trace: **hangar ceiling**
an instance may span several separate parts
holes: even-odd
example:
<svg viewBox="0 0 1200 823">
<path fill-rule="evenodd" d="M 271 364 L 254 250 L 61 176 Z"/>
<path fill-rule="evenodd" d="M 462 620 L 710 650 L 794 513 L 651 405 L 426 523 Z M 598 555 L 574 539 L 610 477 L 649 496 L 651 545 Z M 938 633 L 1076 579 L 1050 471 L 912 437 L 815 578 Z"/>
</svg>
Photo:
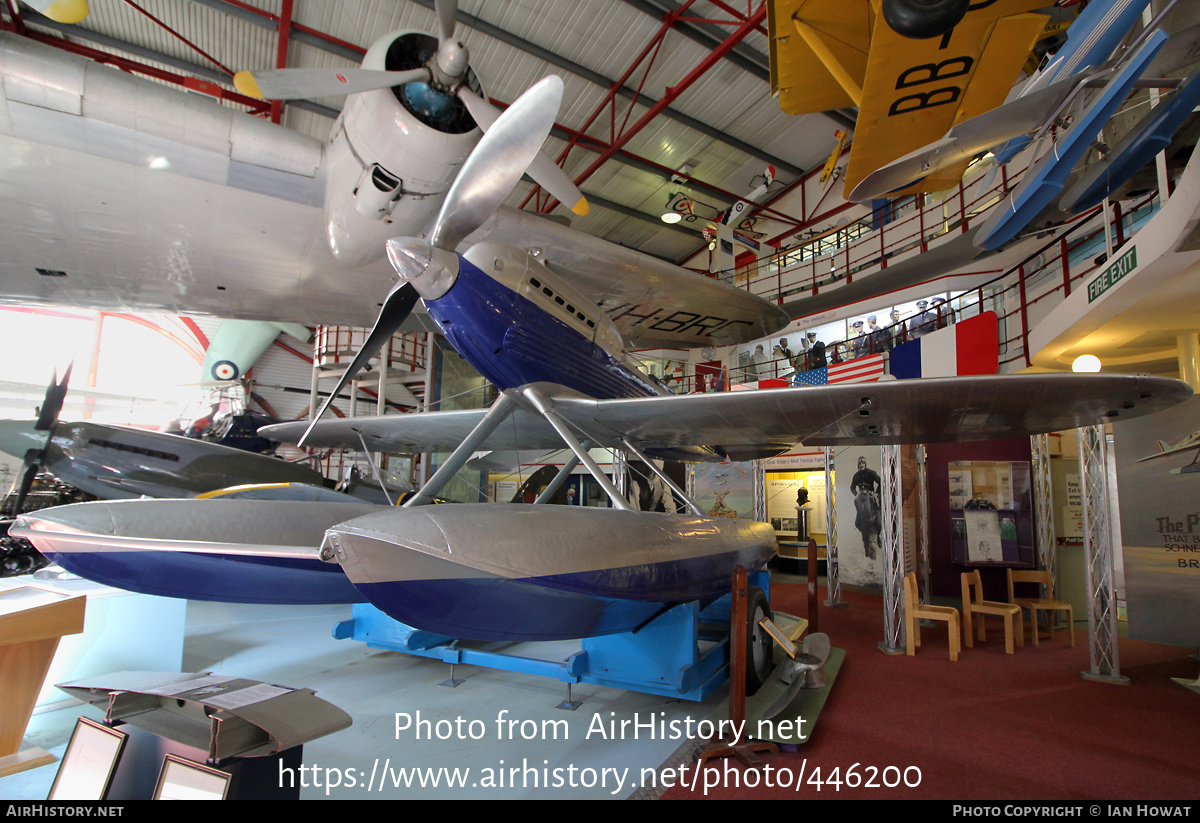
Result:
<svg viewBox="0 0 1200 823">
<path fill-rule="evenodd" d="M 572 218 L 572 225 L 593 235 L 673 261 L 684 261 L 705 245 L 697 229 L 663 224 L 659 218 L 672 193 L 680 188 L 671 178 L 687 164 L 686 187 L 699 212 L 726 208 L 757 185 L 768 164 L 776 168 L 776 181 L 761 202 L 769 202 L 807 171 L 823 163 L 835 144 L 834 129 L 851 124 L 842 112 L 799 117 L 783 114 L 769 92 L 765 7 L 745 0 L 460 0 L 457 32 L 488 97 L 503 107 L 547 73 L 560 74 L 566 85 L 564 102 L 547 148 L 593 204 L 589 216 Z M 277 67 L 354 67 L 371 42 L 395 30 L 438 31 L 432 0 L 90 0 L 90 15 L 76 26 L 53 23 L 25 6 L 5 0 L 6 22 L 42 40 L 48 37 L 130 71 L 197 88 L 211 82 L 233 98 L 232 72 Z M 283 125 L 325 141 L 345 98 L 288 101 L 273 114 Z M 511 206 L 569 215 L 525 181 L 507 201 Z"/>
</svg>

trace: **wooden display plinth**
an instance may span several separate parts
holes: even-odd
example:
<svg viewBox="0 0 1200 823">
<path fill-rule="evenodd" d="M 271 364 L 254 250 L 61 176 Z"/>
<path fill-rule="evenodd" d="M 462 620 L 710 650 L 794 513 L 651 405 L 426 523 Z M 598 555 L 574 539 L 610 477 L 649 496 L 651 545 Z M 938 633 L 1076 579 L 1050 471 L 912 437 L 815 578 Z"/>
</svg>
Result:
<svg viewBox="0 0 1200 823">
<path fill-rule="evenodd" d="M 54 757 L 39 749 L 19 750 L 28 723 L 61 637 L 83 632 L 86 597 L 63 594 L 31 586 L 25 586 L 0 593 L 0 693 L 5 697 L 0 709 L 0 777 L 54 762 Z"/>
</svg>

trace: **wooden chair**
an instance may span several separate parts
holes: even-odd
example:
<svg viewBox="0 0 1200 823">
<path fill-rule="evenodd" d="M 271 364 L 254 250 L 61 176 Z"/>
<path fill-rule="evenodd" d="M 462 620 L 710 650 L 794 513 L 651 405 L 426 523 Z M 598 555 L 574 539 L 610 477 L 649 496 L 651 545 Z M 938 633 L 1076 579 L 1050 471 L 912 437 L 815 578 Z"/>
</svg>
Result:
<svg viewBox="0 0 1200 823">
<path fill-rule="evenodd" d="M 973 648 L 972 629 L 973 615 L 979 615 L 978 626 L 978 640 L 986 640 L 986 616 L 999 616 L 1004 617 L 1006 653 L 1014 654 L 1014 637 L 1016 645 L 1023 648 L 1024 644 L 1022 611 L 1019 605 L 983 600 L 982 585 L 979 570 L 961 574 L 963 606 L 964 636 L 968 648 Z"/>
<path fill-rule="evenodd" d="M 1055 611 L 1066 610 L 1068 617 L 1068 631 L 1071 647 L 1075 646 L 1073 611 L 1071 604 L 1054 599 L 1052 574 L 1048 570 L 1036 571 L 1016 571 L 1009 569 L 1007 573 L 1008 581 L 1008 596 L 1009 602 L 1029 611 L 1031 620 L 1031 638 L 1034 646 L 1039 645 L 1038 610 L 1050 611 L 1048 622 L 1050 639 L 1053 640 L 1055 633 Z M 1016 597 L 1014 591 L 1014 583 L 1037 583 L 1045 586 L 1046 598 L 1024 598 Z"/>
<path fill-rule="evenodd" d="M 904 579 L 905 607 L 905 624 L 907 644 L 907 655 L 914 656 L 916 647 L 920 646 L 920 619 L 942 620 L 948 622 L 949 652 L 951 661 L 957 661 L 961 648 L 960 623 L 958 610 L 952 607 L 924 605 L 919 602 L 917 583 L 915 573 L 908 573 Z"/>
</svg>

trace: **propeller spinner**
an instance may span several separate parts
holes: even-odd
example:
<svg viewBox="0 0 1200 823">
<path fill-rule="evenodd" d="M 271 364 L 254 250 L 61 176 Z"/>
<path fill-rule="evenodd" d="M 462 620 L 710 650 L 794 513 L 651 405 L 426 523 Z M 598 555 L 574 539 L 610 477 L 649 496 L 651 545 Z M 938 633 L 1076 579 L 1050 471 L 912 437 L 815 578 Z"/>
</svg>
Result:
<svg viewBox="0 0 1200 823">
<path fill-rule="evenodd" d="M 456 4 L 451 0 L 440 0 L 436 4 L 439 34 L 436 50 L 418 67 L 392 71 L 369 69 L 282 69 L 237 72 L 233 84 L 244 94 L 258 98 L 279 100 L 353 94 L 385 88 L 397 88 L 406 105 L 432 117 L 441 118 L 444 111 L 460 101 L 475 122 L 486 132 L 500 116 L 500 111 L 468 86 L 469 54 L 466 45 L 454 37 L 456 25 Z M 589 206 L 586 199 L 562 169 L 549 158 L 540 154 L 526 167 L 530 177 L 556 199 L 581 216 L 588 214 Z"/>
</svg>

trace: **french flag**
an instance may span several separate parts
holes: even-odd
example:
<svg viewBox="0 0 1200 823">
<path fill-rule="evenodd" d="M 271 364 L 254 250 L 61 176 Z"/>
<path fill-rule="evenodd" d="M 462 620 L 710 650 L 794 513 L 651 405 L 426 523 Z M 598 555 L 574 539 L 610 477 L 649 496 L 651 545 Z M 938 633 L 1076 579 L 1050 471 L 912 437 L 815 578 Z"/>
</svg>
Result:
<svg viewBox="0 0 1200 823">
<path fill-rule="evenodd" d="M 891 374 L 898 379 L 993 374 L 998 372 L 998 320 L 995 312 L 989 311 L 893 348 L 890 361 Z"/>
</svg>

